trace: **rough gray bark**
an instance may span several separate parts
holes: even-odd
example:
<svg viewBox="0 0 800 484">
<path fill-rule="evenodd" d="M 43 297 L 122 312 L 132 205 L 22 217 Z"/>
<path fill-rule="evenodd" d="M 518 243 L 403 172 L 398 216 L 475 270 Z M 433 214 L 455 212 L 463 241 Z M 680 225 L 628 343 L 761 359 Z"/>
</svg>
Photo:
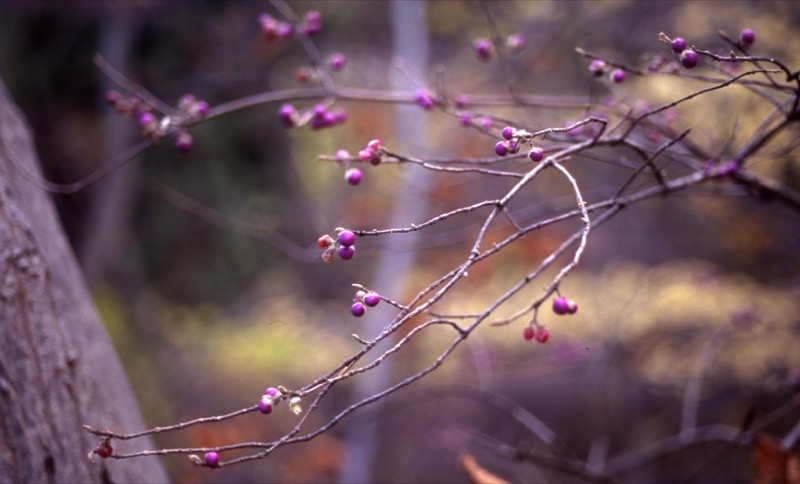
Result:
<svg viewBox="0 0 800 484">
<path fill-rule="evenodd" d="M 91 304 L 88 292 L 48 194 L 31 182 L 32 174 L 39 174 L 38 163 L 27 124 L 8 96 L 4 84 L 0 80 L 0 482 L 38 483 L 55 482 L 163 482 L 168 479 L 157 460 L 108 460 L 90 464 L 86 454 L 97 445 L 98 439 L 81 429 L 83 424 L 120 429 L 141 430 L 143 423 L 123 370 Z M 126 443 L 114 442 L 115 450 L 132 450 Z"/>
</svg>

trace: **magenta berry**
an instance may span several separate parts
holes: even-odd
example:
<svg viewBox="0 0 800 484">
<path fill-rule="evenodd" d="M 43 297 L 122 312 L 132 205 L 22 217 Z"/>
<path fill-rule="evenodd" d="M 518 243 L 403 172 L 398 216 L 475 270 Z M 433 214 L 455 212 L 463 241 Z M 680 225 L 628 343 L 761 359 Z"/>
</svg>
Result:
<svg viewBox="0 0 800 484">
<path fill-rule="evenodd" d="M 363 175 L 360 169 L 354 168 L 349 168 L 345 173 L 344 178 L 349 184 L 354 186 L 360 184 Z"/>
<path fill-rule="evenodd" d="M 671 43 L 671 47 L 674 53 L 680 53 L 682 52 L 686 49 L 687 45 L 686 41 L 682 38 L 680 37 L 676 37 L 678 38 L 673 39 Z"/>
<path fill-rule="evenodd" d="M 577 312 L 578 308 L 578 304 L 572 301 L 568 301 L 567 312 L 567 314 L 574 314 Z"/>
<path fill-rule="evenodd" d="M 526 45 L 526 40 L 524 36 L 518 33 L 516 33 L 508 36 L 506 40 L 506 46 L 509 51 L 515 53 L 520 51 L 524 49 Z"/>
<path fill-rule="evenodd" d="M 529 152 L 528 156 L 530 160 L 534 162 L 538 162 L 542 160 L 544 156 L 544 152 L 542 148 L 534 146 Z"/>
<path fill-rule="evenodd" d="M 462 126 L 468 126 L 472 125 L 472 119 L 471 115 L 467 114 L 463 114 L 459 117 L 459 121 Z"/>
<path fill-rule="evenodd" d="M 374 152 L 377 152 L 381 145 L 381 143 L 379 139 L 374 139 L 370 141 L 369 141 L 366 148 Z"/>
<path fill-rule="evenodd" d="M 526 341 L 530 341 L 534 339 L 535 335 L 535 329 L 530 326 L 526 326 L 523 331 L 523 337 Z"/>
<path fill-rule="evenodd" d="M 342 230 L 338 235 L 338 241 L 342 246 L 349 247 L 353 245 L 356 239 L 355 235 L 352 231 L 346 230 Z"/>
<path fill-rule="evenodd" d="M 192 149 L 193 145 L 193 141 L 192 137 L 189 133 L 184 130 L 180 130 L 175 135 L 175 145 L 179 152 L 184 153 L 188 152 Z"/>
<path fill-rule="evenodd" d="M 559 297 L 554 298 L 552 307 L 554 312 L 559 315 L 563 315 L 568 313 L 569 301 L 565 298 L 561 296 L 557 296 Z"/>
<path fill-rule="evenodd" d="M 466 95 L 460 94 L 455 96 L 455 104 L 457 108 L 461 109 L 465 109 L 469 103 L 469 99 Z"/>
<path fill-rule="evenodd" d="M 620 69 L 616 69 L 611 72 L 610 77 L 611 80 L 616 83 L 620 83 L 624 82 L 625 78 L 625 72 Z"/>
<path fill-rule="evenodd" d="M 290 39 L 293 33 L 293 29 L 290 24 L 281 22 L 278 25 L 275 31 L 278 38 L 284 40 Z"/>
<path fill-rule="evenodd" d="M 505 142 L 497 142 L 494 148 L 495 153 L 499 156 L 504 156 L 508 154 L 509 150 L 508 144 Z"/>
<path fill-rule="evenodd" d="M 504 127 L 501 132 L 502 137 L 507 140 L 511 140 L 513 137 L 516 131 L 513 127 Z"/>
<path fill-rule="evenodd" d="M 204 456 L 204 461 L 206 465 L 210 468 L 215 468 L 219 466 L 219 456 L 217 452 L 206 452 Z"/>
<path fill-rule="evenodd" d="M 271 399 L 263 399 L 263 398 L 259 401 L 258 406 L 258 411 L 263 414 L 269 414 L 272 412 L 272 408 Z"/>
<path fill-rule="evenodd" d="M 295 119 L 296 111 L 294 107 L 290 104 L 283 104 L 279 109 L 278 113 L 282 123 L 286 129 L 291 128 L 295 126 Z"/>
<path fill-rule="evenodd" d="M 363 300 L 365 305 L 370 307 L 374 307 L 379 303 L 381 299 L 379 295 L 377 293 L 371 292 L 372 293 L 367 293 L 363 298 Z"/>
<path fill-rule="evenodd" d="M 315 10 L 311 10 L 304 14 L 302 23 L 299 29 L 299 34 L 306 36 L 311 37 L 319 33 L 322 27 L 321 20 L 321 14 Z"/>
<path fill-rule="evenodd" d="M 366 311 L 366 309 L 364 305 L 360 302 L 356 302 L 354 303 L 353 303 L 350 309 L 351 314 L 356 317 L 360 317 L 364 315 Z"/>
<path fill-rule="evenodd" d="M 340 246 L 338 249 L 338 253 L 340 257 L 344 260 L 348 260 L 353 258 L 355 252 L 355 248 L 352 246 Z"/>
<path fill-rule="evenodd" d="M 490 60 L 492 56 L 492 45 L 489 39 L 483 38 L 478 38 L 473 41 L 472 46 L 474 52 L 478 59 L 482 61 L 486 62 Z"/>
<path fill-rule="evenodd" d="M 434 105 L 433 98 L 432 100 L 431 96 L 425 91 L 421 89 L 414 92 L 414 99 L 416 103 L 422 107 L 423 109 L 427 110 L 431 109 Z"/>
<path fill-rule="evenodd" d="M 755 40 L 755 34 L 752 29 L 746 28 L 740 33 L 739 38 L 740 43 L 743 47 L 747 47 L 753 44 Z"/>
<path fill-rule="evenodd" d="M 266 388 L 263 394 L 270 397 L 274 397 L 278 396 L 281 392 L 277 388 L 273 387 L 269 387 L 267 388 Z"/>
<path fill-rule="evenodd" d="M 680 61 L 683 66 L 688 69 L 694 68 L 698 63 L 698 59 L 699 61 L 698 55 L 695 51 L 690 49 L 686 49 L 681 53 L 680 57 Z"/>
<path fill-rule="evenodd" d="M 535 338 L 537 342 L 542 343 L 542 344 L 547 342 L 549 338 L 549 332 L 544 326 L 540 326 L 536 331 L 535 334 Z"/>
<path fill-rule="evenodd" d="M 339 53 L 335 53 L 329 58 L 328 62 L 329 66 L 332 71 L 340 71 L 345 67 L 346 63 L 346 58 L 343 54 Z"/>
<path fill-rule="evenodd" d="M 597 59 L 591 61 L 589 65 L 588 69 L 593 76 L 598 77 L 602 76 L 606 72 L 607 68 L 607 65 L 604 61 Z"/>
</svg>

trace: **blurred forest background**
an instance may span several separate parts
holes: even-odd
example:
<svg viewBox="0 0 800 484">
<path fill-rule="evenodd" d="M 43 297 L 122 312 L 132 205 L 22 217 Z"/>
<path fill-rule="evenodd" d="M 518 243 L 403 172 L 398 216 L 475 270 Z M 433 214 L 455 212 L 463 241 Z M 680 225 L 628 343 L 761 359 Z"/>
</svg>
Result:
<svg viewBox="0 0 800 484">
<path fill-rule="evenodd" d="M 315 240 L 335 227 L 385 228 L 394 204 L 426 196 L 427 216 L 497 194 L 496 186 L 477 176 L 432 175 L 429 191 L 399 182 L 410 166 L 367 167 L 359 187 L 344 183 L 341 168 L 315 159 L 343 148 L 355 153 L 374 137 L 399 153 L 417 156 L 490 157 L 495 139 L 459 125 L 457 118 L 416 108 L 412 111 L 431 128 L 415 143 L 394 145 L 394 113 L 388 104 L 344 102 L 349 122 L 329 130 L 282 129 L 275 104 L 245 110 L 192 127 L 194 150 L 180 155 L 169 140 L 151 148 L 103 181 L 77 194 L 54 197 L 68 235 L 81 262 L 103 320 L 124 362 L 148 424 L 155 426 L 223 413 L 254 404 L 266 385 L 302 386 L 354 351 L 358 321 L 348 314 L 353 281 L 371 286 L 389 237 L 363 239 L 354 261 L 322 264 Z M 567 476 L 497 456 L 469 438 L 483 434 L 508 445 L 536 449 L 542 445 L 506 413 L 462 392 L 465 387 L 498 392 L 532 411 L 583 457 L 601 441 L 611 456 L 678 432 L 683 393 L 708 345 L 718 345 L 707 363 L 698 423 L 739 425 L 751 407 L 761 416 L 784 403 L 800 389 L 800 213 L 781 204 L 756 200 L 740 189 L 722 184 L 636 204 L 593 233 L 581 266 L 562 284 L 562 291 L 581 305 L 580 313 L 565 320 L 543 316 L 552 336 L 547 346 L 523 342 L 519 325 L 479 330 L 453 359 L 421 384 L 399 394 L 377 415 L 367 409 L 310 443 L 284 448 L 268 459 L 211 472 L 173 456 L 163 460 L 174 480 L 184 482 L 333 482 L 346 455 L 341 434 L 349 427 L 377 421 L 381 434 L 376 477 L 383 481 L 450 482 L 466 479 L 457 466 L 457 454 L 469 448 L 487 468 L 512 481 L 563 480 Z M 0 20 L 0 74 L 30 123 L 48 180 L 68 183 L 87 175 L 139 139 L 137 123 L 119 116 L 103 102 L 110 83 L 91 61 L 96 54 L 170 104 L 187 92 L 214 104 L 265 91 L 296 87 L 294 72 L 308 62 L 298 42 L 266 43 L 256 21 L 259 12 L 274 12 L 267 2 L 197 2 L 3 2 Z M 758 35 L 754 51 L 782 59 L 793 69 L 800 67 L 800 10 L 795 2 L 554 2 L 486 2 L 503 34 L 525 34 L 528 47 L 510 59 L 510 74 L 521 92 L 552 95 L 641 97 L 654 105 L 698 86 L 631 76 L 623 86 L 591 81 L 575 45 L 642 66 L 641 55 L 666 48 L 656 40 L 660 31 L 712 49 L 724 46 L 715 32 L 753 28 Z M 322 55 L 344 52 L 349 64 L 332 78 L 340 86 L 388 89 L 393 68 L 390 2 L 290 2 L 294 11 L 321 10 L 324 30 L 315 41 Z M 497 63 L 481 64 L 470 49 L 471 39 L 489 34 L 477 4 L 466 0 L 418 3 L 428 16 L 429 70 L 411 73 L 431 85 L 435 67 L 445 69 L 447 88 L 456 94 L 505 93 L 504 73 Z M 471 269 L 468 282 L 444 303 L 461 312 L 482 308 L 559 245 L 576 227 L 558 224 L 524 239 L 489 266 Z M 758 98 L 737 87 L 682 106 L 676 124 L 693 127 L 692 138 L 700 144 L 737 145 L 758 121 Z M 465 257 L 481 219 L 466 217 L 419 234 L 402 293 L 386 295 L 403 302 Z M 749 448 L 712 444 L 692 448 L 628 477 L 632 479 L 747 482 L 751 476 Z M 202 446 L 271 439 L 293 424 L 281 411 L 157 437 L 158 446 Z M 569 163 L 590 203 L 612 195 L 626 175 L 601 162 L 614 154 L 601 152 Z M 547 217 L 572 203 L 564 186 L 539 186 L 517 213 L 525 220 Z M 550 110 L 486 110 L 544 128 L 580 118 L 580 111 Z M 261 238 L 222 226 L 181 206 L 176 192 L 265 233 Z M 761 159 L 756 169 L 800 190 L 800 161 L 795 157 Z M 403 375 L 427 362 L 439 344 L 432 335 L 410 346 L 393 371 Z M 345 384 L 325 402 L 328 417 L 349 403 Z M 768 430 L 780 436 L 797 420 L 797 412 Z"/>
</svg>

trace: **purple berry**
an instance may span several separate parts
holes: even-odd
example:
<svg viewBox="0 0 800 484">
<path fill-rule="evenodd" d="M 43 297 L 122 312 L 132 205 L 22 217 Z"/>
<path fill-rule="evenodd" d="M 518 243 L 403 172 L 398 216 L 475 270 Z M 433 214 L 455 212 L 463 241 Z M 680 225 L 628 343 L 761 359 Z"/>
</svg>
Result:
<svg viewBox="0 0 800 484">
<path fill-rule="evenodd" d="M 536 147 L 532 147 L 528 155 L 529 159 L 534 162 L 538 162 L 542 160 L 544 156 L 544 152 L 542 148 L 538 147 L 534 146 Z"/>
<path fill-rule="evenodd" d="M 607 64 L 603 61 L 598 59 L 594 59 L 589 65 L 588 69 L 593 76 L 598 77 L 602 76 L 606 72 L 607 68 Z"/>
<path fill-rule="evenodd" d="M 620 69 L 616 69 L 611 72 L 610 77 L 612 81 L 616 83 L 620 83 L 624 82 L 625 78 L 625 72 Z"/>
<path fill-rule="evenodd" d="M 460 95 L 456 95 L 455 100 L 456 107 L 460 109 L 465 109 L 469 103 L 469 100 L 467 96 L 462 94 L 458 94 Z"/>
<path fill-rule="evenodd" d="M 680 53 L 684 51 L 685 50 L 687 46 L 686 41 L 682 38 L 679 37 L 672 40 L 671 45 L 672 50 L 676 53 Z"/>
<path fill-rule="evenodd" d="M 283 22 L 278 24 L 276 30 L 275 28 L 275 33 L 277 37 L 283 40 L 286 40 L 292 37 L 293 29 L 291 25 Z"/>
<path fill-rule="evenodd" d="M 263 414 L 270 414 L 272 411 L 272 404 L 267 401 L 268 400 L 262 399 L 261 399 L 258 404 L 258 411 Z"/>
<path fill-rule="evenodd" d="M 362 178 L 362 173 L 359 169 L 355 168 L 351 168 L 346 171 L 344 176 L 346 181 L 350 184 L 355 186 L 361 182 Z"/>
<path fill-rule="evenodd" d="M 491 129 L 493 123 L 491 118 L 487 117 L 488 116 L 484 116 L 480 118 L 479 117 L 478 123 L 483 129 L 489 131 L 487 130 Z"/>
<path fill-rule="evenodd" d="M 569 301 L 565 298 L 561 296 L 557 296 L 559 297 L 554 298 L 552 307 L 554 312 L 559 315 L 563 315 L 568 313 Z"/>
<path fill-rule="evenodd" d="M 698 63 L 698 55 L 694 50 L 688 49 L 682 52 L 680 56 L 680 61 L 683 66 L 688 69 L 694 68 Z"/>
<path fill-rule="evenodd" d="M 743 47 L 747 47 L 753 44 L 755 40 L 755 34 L 752 29 L 746 28 L 740 33 L 739 38 L 740 43 Z"/>
<path fill-rule="evenodd" d="M 263 395 L 266 395 L 270 397 L 274 397 L 280 394 L 280 390 L 274 387 L 267 387 L 263 393 Z"/>
<path fill-rule="evenodd" d="M 295 126 L 294 117 L 296 113 L 295 108 L 290 104 L 283 104 L 279 109 L 278 113 L 281 121 L 286 129 L 291 128 Z"/>
<path fill-rule="evenodd" d="M 219 457 L 217 452 L 206 452 L 204 456 L 204 461 L 206 465 L 210 468 L 215 468 L 219 466 Z"/>
<path fill-rule="evenodd" d="M 431 109 L 434 105 L 433 101 L 429 94 L 421 89 L 414 92 L 414 99 L 417 104 L 421 106 L 423 109 L 427 110 Z"/>
<path fill-rule="evenodd" d="M 459 121 L 462 126 L 470 126 L 472 123 L 472 117 L 468 114 L 463 114 L 459 117 Z"/>
<path fill-rule="evenodd" d="M 524 49 L 526 45 L 526 40 L 524 36 L 518 33 L 516 33 L 508 36 L 506 40 L 506 46 L 510 52 L 518 52 Z"/>
<path fill-rule="evenodd" d="M 492 44 L 488 39 L 484 38 L 476 38 L 472 44 L 473 50 L 478 58 L 480 60 L 485 62 L 490 60 L 492 56 Z"/>
<path fill-rule="evenodd" d="M 207 102 L 203 100 L 199 100 L 201 101 L 197 101 L 192 110 L 195 115 L 201 118 L 205 117 L 208 114 L 209 106 Z"/>
<path fill-rule="evenodd" d="M 506 142 L 497 142 L 494 148 L 495 153 L 499 156 L 503 156 L 507 155 L 509 150 Z"/>
<path fill-rule="evenodd" d="M 343 54 L 339 53 L 334 53 L 329 59 L 329 66 L 332 71 L 340 71 L 345 67 L 346 63 L 346 58 Z"/>
<path fill-rule="evenodd" d="M 356 239 L 355 235 L 352 231 L 346 230 L 342 230 L 338 235 L 338 241 L 342 246 L 349 247 L 353 245 Z"/>
<path fill-rule="evenodd" d="M 350 310 L 351 314 L 356 317 L 360 317 L 364 315 L 366 311 L 366 309 L 364 305 L 360 302 L 356 302 L 351 306 Z"/>
<path fill-rule="evenodd" d="M 504 127 L 501 132 L 503 138 L 507 140 L 511 140 L 513 137 L 516 131 L 513 127 Z"/>
<path fill-rule="evenodd" d="M 369 141 L 367 145 L 367 149 L 373 152 L 377 152 L 381 145 L 381 143 L 379 139 L 374 139 L 370 141 Z"/>
<path fill-rule="evenodd" d="M 188 152 L 192 149 L 193 145 L 193 140 L 190 134 L 184 130 L 180 130 L 175 135 L 175 144 L 179 152 L 184 153 Z"/>
<path fill-rule="evenodd" d="M 319 33 L 322 27 L 321 22 L 321 14 L 315 10 L 310 11 L 306 12 L 303 18 L 303 22 L 299 30 L 299 34 L 306 36 L 311 37 Z"/>
<path fill-rule="evenodd" d="M 578 308 L 578 304 L 572 301 L 568 301 L 567 313 L 570 314 L 574 314 L 577 312 Z"/>
<path fill-rule="evenodd" d="M 339 256 L 344 260 L 348 260 L 352 258 L 354 256 L 355 248 L 352 246 L 340 246 L 338 249 Z"/>
<path fill-rule="evenodd" d="M 150 125 L 150 124 L 155 122 L 155 117 L 152 113 L 148 111 L 145 111 L 140 114 L 138 119 L 139 125 L 144 127 Z"/>
<path fill-rule="evenodd" d="M 367 293 L 363 298 L 365 304 L 370 307 L 374 307 L 379 303 L 381 299 L 379 295 L 376 293 Z"/>
</svg>

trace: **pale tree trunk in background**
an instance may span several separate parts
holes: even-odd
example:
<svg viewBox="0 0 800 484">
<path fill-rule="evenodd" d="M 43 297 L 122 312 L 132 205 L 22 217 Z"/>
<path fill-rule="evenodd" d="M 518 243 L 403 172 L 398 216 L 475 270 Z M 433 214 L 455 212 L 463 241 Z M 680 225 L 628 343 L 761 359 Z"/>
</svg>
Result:
<svg viewBox="0 0 800 484">
<path fill-rule="evenodd" d="M 123 370 L 92 306 L 86 287 L 49 196 L 21 174 L 21 170 L 38 175 L 39 169 L 28 126 L 12 103 L 4 86 L 0 80 L 0 482 L 36 483 L 143 482 L 164 482 L 167 477 L 157 459 L 100 461 L 92 466 L 86 454 L 97 445 L 98 439 L 81 429 L 83 424 L 132 431 L 143 429 L 143 423 Z M 132 451 L 133 445 L 114 441 L 115 450 Z M 150 446 L 150 442 L 136 442 L 136 448 Z"/>
<path fill-rule="evenodd" d="M 390 12 L 393 29 L 393 57 L 403 62 L 408 71 L 427 80 L 428 32 L 425 3 L 393 0 Z M 346 436 L 347 454 L 340 476 L 340 482 L 375 482 L 377 460 L 381 439 L 378 422 L 383 399 L 370 405 L 367 415 L 372 417 L 370 421 L 354 420 Z M 388 236 L 377 265 L 377 273 L 367 286 L 395 297 L 405 293 L 405 280 L 412 265 L 418 238 L 418 231 L 400 236 Z M 392 215 L 387 219 L 387 227 L 407 226 L 422 221 L 428 210 L 428 192 L 431 181 L 430 171 L 407 167 L 396 193 Z M 412 147 L 425 145 L 427 129 L 421 107 L 396 105 L 394 115 L 395 120 L 393 137 L 398 146 Z M 395 382 L 392 376 L 393 359 L 387 358 L 383 363 L 357 379 L 352 395 L 358 400 L 371 396 L 385 389 Z M 397 311 L 385 303 L 369 310 L 360 335 L 371 338 L 381 332 Z M 391 73 L 392 89 L 398 91 L 411 91 L 420 88 L 404 73 L 395 68 Z M 385 350 L 390 346 L 386 344 L 375 348 Z"/>
</svg>

